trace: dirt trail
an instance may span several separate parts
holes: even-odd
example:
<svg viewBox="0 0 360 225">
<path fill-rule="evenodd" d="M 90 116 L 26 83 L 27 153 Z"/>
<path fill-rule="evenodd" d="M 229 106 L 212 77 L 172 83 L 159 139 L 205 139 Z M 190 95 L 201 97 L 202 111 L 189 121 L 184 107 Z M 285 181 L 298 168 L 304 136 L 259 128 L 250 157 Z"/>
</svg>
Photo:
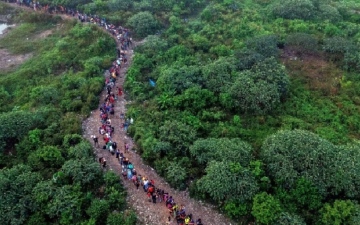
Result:
<svg viewBox="0 0 360 225">
<path fill-rule="evenodd" d="M 123 95 L 116 100 L 115 105 L 115 114 L 110 116 L 112 125 L 115 129 L 112 140 L 117 142 L 120 150 L 123 152 L 125 143 L 130 144 L 130 151 L 124 154 L 134 166 L 138 174 L 144 175 L 155 181 L 155 186 L 166 191 L 174 198 L 176 203 L 185 206 L 187 214 L 191 213 L 194 220 L 201 218 L 204 225 L 228 225 L 235 224 L 221 214 L 211 205 L 190 198 L 188 192 L 175 190 L 162 178 L 158 175 L 154 169 L 144 163 L 140 156 L 132 150 L 134 145 L 133 141 L 121 127 L 122 121 L 120 117 L 121 112 L 126 114 L 126 89 Z M 113 171 L 120 176 L 126 189 L 128 194 L 127 201 L 130 206 L 136 211 L 139 220 L 138 224 L 149 225 L 161 225 L 163 224 L 176 225 L 176 221 L 171 216 L 171 222 L 167 224 L 167 219 L 169 215 L 164 202 L 155 204 L 148 201 L 146 194 L 140 186 L 138 190 L 131 181 L 123 179 L 121 175 L 121 167 L 117 159 L 108 151 L 94 145 L 94 152 L 98 157 L 105 157 L 108 165 L 108 169 Z M 90 117 L 83 121 L 83 136 L 93 144 L 91 136 L 95 134 L 99 137 L 99 145 L 102 146 L 105 144 L 101 135 L 99 135 L 98 129 L 101 124 L 100 119 L 100 113 L 99 109 L 95 109 L 91 113 Z M 127 54 L 128 64 L 121 68 L 120 77 L 117 78 L 115 87 L 123 87 L 128 68 L 132 61 L 134 54 L 133 49 L 129 49 Z M 104 101 L 106 94 L 105 87 L 100 96 L 99 108 Z M 63 19 L 75 19 L 64 14 Z M 142 43 L 143 42 L 139 42 L 134 45 Z M 103 75 L 107 76 L 108 72 Z"/>
<path fill-rule="evenodd" d="M 133 163 L 138 174 L 144 175 L 155 181 L 155 186 L 168 192 L 175 200 L 179 205 L 185 205 L 187 213 L 192 213 L 194 219 L 201 218 L 204 225 L 226 225 L 231 223 L 228 219 L 215 210 L 213 206 L 190 198 L 187 192 L 183 191 L 176 191 L 156 173 L 154 169 L 144 163 L 140 156 L 132 150 L 134 145 L 133 140 L 128 136 L 126 132 L 121 129 L 122 120 L 120 118 L 120 112 L 126 113 L 126 89 L 123 94 L 115 103 L 115 115 L 110 116 L 111 122 L 115 129 L 112 140 L 117 142 L 120 149 L 123 153 L 125 143 L 130 144 L 130 151 L 124 155 Z M 137 190 L 133 183 L 128 180 L 124 180 L 124 185 L 127 189 L 128 195 L 127 201 L 136 212 L 139 218 L 141 224 L 155 225 L 160 224 L 166 224 L 169 214 L 165 206 L 164 202 L 155 204 L 148 202 L 146 194 L 141 187 Z M 83 126 L 84 137 L 93 143 L 91 135 L 96 134 L 99 138 L 99 143 L 101 147 L 105 144 L 102 138 L 98 133 L 98 129 L 100 125 L 100 111 L 97 109 L 92 112 L 90 117 L 84 121 Z M 97 157 L 105 157 L 110 169 L 121 176 L 121 167 L 117 159 L 106 150 L 94 146 Z M 134 53 L 132 49 L 130 49 L 127 56 L 129 60 L 127 65 L 121 69 L 120 78 L 117 79 L 115 87 L 123 87 L 123 85 L 128 67 L 131 64 Z M 101 94 L 99 106 L 104 101 L 106 94 L 106 89 Z M 170 224 L 176 224 L 173 216 Z"/>
</svg>

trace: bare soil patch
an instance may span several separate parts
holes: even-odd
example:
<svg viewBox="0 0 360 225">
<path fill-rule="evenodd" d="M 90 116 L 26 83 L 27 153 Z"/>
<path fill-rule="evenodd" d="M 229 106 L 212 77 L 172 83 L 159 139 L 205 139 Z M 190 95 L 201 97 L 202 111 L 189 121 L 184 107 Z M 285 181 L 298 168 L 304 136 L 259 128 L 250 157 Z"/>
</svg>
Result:
<svg viewBox="0 0 360 225">
<path fill-rule="evenodd" d="M 47 37 L 53 33 L 53 30 L 51 29 L 47 30 L 46 30 L 42 32 L 35 37 L 35 39 L 42 39 Z"/>
<path fill-rule="evenodd" d="M 316 91 L 320 91 L 324 95 L 335 95 L 338 93 L 340 86 L 340 81 L 343 74 L 341 70 L 337 68 L 335 64 L 331 62 L 327 61 L 323 55 L 319 53 L 300 53 L 289 48 L 285 48 L 282 52 L 281 56 L 283 64 L 291 71 L 291 76 L 301 78 L 306 84 L 310 90 Z"/>
<path fill-rule="evenodd" d="M 31 58 L 32 54 L 31 53 L 22 55 L 15 55 L 11 54 L 5 49 L 0 49 L 0 70 L 8 70 L 13 68 L 21 64 L 30 58 Z"/>
<path fill-rule="evenodd" d="M 6 49 L 0 49 L 0 70 L 4 71 L 10 70 L 21 64 L 32 57 L 33 55 L 32 53 L 24 54 L 12 54 Z M 35 39 L 42 39 L 47 37 L 53 33 L 53 29 L 49 29 L 42 32 L 38 34 L 33 38 Z M 10 32 L 12 28 L 16 26 L 16 24 L 14 24 L 4 30 L 3 34 L 0 34 L 0 38 L 4 37 Z"/>
</svg>

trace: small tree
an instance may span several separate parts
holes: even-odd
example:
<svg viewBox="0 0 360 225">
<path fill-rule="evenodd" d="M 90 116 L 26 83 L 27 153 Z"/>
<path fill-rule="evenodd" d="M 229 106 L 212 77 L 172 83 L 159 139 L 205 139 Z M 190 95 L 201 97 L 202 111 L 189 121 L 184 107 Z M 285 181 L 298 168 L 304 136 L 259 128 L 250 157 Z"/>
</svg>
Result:
<svg viewBox="0 0 360 225">
<path fill-rule="evenodd" d="M 267 35 L 263 36 L 259 36 L 254 38 L 249 39 L 246 43 L 248 49 L 251 49 L 260 54 L 265 58 L 274 57 L 276 58 L 279 54 L 279 50 L 277 46 L 277 41 L 278 43 L 277 37 L 274 35 Z"/>
<path fill-rule="evenodd" d="M 282 211 L 280 204 L 280 202 L 272 196 L 264 192 L 261 193 L 256 195 L 253 199 L 252 215 L 255 217 L 256 221 L 260 223 L 261 224 L 267 225 L 271 224 L 277 220 L 280 216 L 280 214 Z"/>
<path fill-rule="evenodd" d="M 318 49 L 319 48 L 317 39 L 313 36 L 309 34 L 303 33 L 293 33 L 295 34 L 291 34 L 286 38 L 285 45 L 285 46 L 295 50 L 299 53 L 305 53 L 316 52 Z"/>
<path fill-rule="evenodd" d="M 315 8 L 311 0 L 282 0 L 277 2 L 270 7 L 270 9 L 274 16 L 283 18 L 288 19 L 301 19 L 306 20 L 314 18 L 315 14 Z"/>
<path fill-rule="evenodd" d="M 196 138 L 196 131 L 191 127 L 179 121 L 174 120 L 172 121 L 165 121 L 164 125 L 159 128 L 159 139 L 164 142 L 168 142 L 173 146 L 174 152 L 170 152 L 168 153 L 172 156 L 186 156 L 188 153 L 188 149 L 192 143 Z"/>
<path fill-rule="evenodd" d="M 146 36 L 151 34 L 155 34 L 157 30 L 159 27 L 159 23 L 151 13 L 147 11 L 143 12 L 140 12 L 136 14 L 129 18 L 127 25 L 133 29 L 134 29 L 135 33 L 136 36 L 142 38 L 146 37 Z"/>
<path fill-rule="evenodd" d="M 40 170 L 45 170 L 44 173 L 48 168 L 51 172 L 51 168 L 60 168 L 64 162 L 65 161 L 61 154 L 61 152 L 57 147 L 53 146 L 44 146 L 31 153 L 28 158 L 28 163 L 33 169 Z"/>
<path fill-rule="evenodd" d="M 93 199 L 90 206 L 86 211 L 87 215 L 91 218 L 95 220 L 97 225 L 101 225 L 106 223 L 105 222 L 104 218 L 106 218 L 108 213 L 110 210 L 110 206 L 109 202 L 103 199 Z"/>
<path fill-rule="evenodd" d="M 239 162 L 219 161 L 211 161 L 206 168 L 206 175 L 201 178 L 197 183 L 197 186 L 200 192 L 207 194 L 215 201 L 220 202 L 226 200 L 233 200 L 235 199 L 241 202 L 245 202 L 251 199 L 257 192 L 259 188 L 254 175 L 250 170 L 246 168 L 241 166 Z"/>
<path fill-rule="evenodd" d="M 333 181 L 335 178 L 336 168 L 334 168 L 334 160 L 336 160 L 336 147 L 331 143 L 310 132 L 301 130 L 294 130 L 292 131 L 281 131 L 267 138 L 263 144 L 261 152 L 261 158 L 266 165 L 268 174 L 274 178 L 276 182 L 287 189 L 294 187 L 298 179 L 302 177 L 312 182 L 318 189 L 321 195 L 326 195 L 329 187 L 332 186 Z"/>
<path fill-rule="evenodd" d="M 216 93 L 224 92 L 230 85 L 233 80 L 232 76 L 236 68 L 235 63 L 235 59 L 231 57 L 222 57 L 209 64 L 205 65 L 202 69 L 202 71 L 206 88 Z"/>
<path fill-rule="evenodd" d="M 171 162 L 167 168 L 166 171 L 166 177 L 170 184 L 174 186 L 175 188 L 180 189 L 184 188 L 185 187 L 184 183 L 187 177 L 186 170 L 186 168 L 179 165 L 179 163 L 175 162 Z"/>
<path fill-rule="evenodd" d="M 321 220 L 322 224 L 326 225 L 329 224 L 335 225 L 348 224 L 351 220 L 351 218 L 354 214 L 356 207 L 355 209 L 355 204 L 353 203 L 349 200 L 334 200 L 336 201 L 332 204 L 326 203 L 322 209 L 321 212 Z"/>
<path fill-rule="evenodd" d="M 255 81 L 256 82 L 261 81 L 265 81 L 270 84 L 274 84 L 276 87 L 281 97 L 283 97 L 287 94 L 289 85 L 290 83 L 288 75 L 286 73 L 285 67 L 281 64 L 278 63 L 274 57 L 269 57 L 271 58 L 266 58 L 265 60 L 254 65 L 252 69 L 250 70 L 253 72 L 252 77 Z"/>
<path fill-rule="evenodd" d="M 282 212 L 277 220 L 274 224 L 279 225 L 306 225 L 304 219 L 297 215 L 291 214 L 286 212 Z"/>
<path fill-rule="evenodd" d="M 131 0 L 111 0 L 107 2 L 108 9 L 111 11 L 115 11 L 124 10 L 124 11 L 129 10 L 133 7 L 133 1 Z"/>
<path fill-rule="evenodd" d="M 234 102 L 235 105 L 238 110 L 245 113 L 262 114 L 269 112 L 275 108 L 280 102 L 280 94 L 277 89 L 279 89 L 275 85 L 262 80 L 255 82 L 253 73 L 249 71 L 245 71 L 247 72 L 240 73 L 235 81 L 229 90 L 229 93 Z"/>
<path fill-rule="evenodd" d="M 1 224 L 25 224 L 25 222 L 29 217 L 29 215 L 33 212 L 35 204 L 32 200 L 33 197 L 32 192 L 33 189 L 36 185 L 41 180 L 41 176 L 37 173 L 31 172 L 31 168 L 24 165 L 20 164 L 16 166 L 9 169 L 0 170 L 0 212 L 0 218 Z"/>
<path fill-rule="evenodd" d="M 253 65 L 260 62 L 264 60 L 264 56 L 261 54 L 252 49 L 244 48 L 246 49 L 239 50 L 235 52 L 236 64 L 238 70 L 246 70 L 251 69 Z"/>
<path fill-rule="evenodd" d="M 75 183 L 81 184 L 81 188 L 83 188 L 83 190 L 93 190 L 97 188 L 101 185 L 102 181 L 102 174 L 100 169 L 98 163 L 94 162 L 91 158 L 83 158 L 79 160 L 69 160 L 65 162 L 61 169 L 65 176 L 65 178 L 68 182 L 68 183 L 72 185 L 77 184 Z"/>
<path fill-rule="evenodd" d="M 150 35 L 148 36 L 147 36 L 143 44 L 140 45 L 136 47 L 136 52 L 138 52 L 147 56 L 148 57 L 157 57 L 160 53 L 161 52 L 165 52 L 168 48 L 168 44 L 166 40 L 161 38 L 161 37 L 154 35 Z"/>
<path fill-rule="evenodd" d="M 237 138 L 233 139 L 223 138 L 218 139 L 212 138 L 206 139 L 198 139 L 190 148 L 190 152 L 193 158 L 200 164 L 205 165 L 209 162 L 214 160 L 221 161 L 230 161 L 239 162 L 243 166 L 248 166 L 252 157 L 251 155 L 252 149 L 250 145 Z"/>
<path fill-rule="evenodd" d="M 184 66 L 180 67 L 173 66 L 175 67 L 165 67 L 163 68 L 157 81 L 157 84 L 160 90 L 167 92 L 174 92 L 177 94 L 179 94 L 185 90 L 192 87 L 198 87 L 204 82 L 200 74 L 200 69 L 196 66 Z"/>
</svg>

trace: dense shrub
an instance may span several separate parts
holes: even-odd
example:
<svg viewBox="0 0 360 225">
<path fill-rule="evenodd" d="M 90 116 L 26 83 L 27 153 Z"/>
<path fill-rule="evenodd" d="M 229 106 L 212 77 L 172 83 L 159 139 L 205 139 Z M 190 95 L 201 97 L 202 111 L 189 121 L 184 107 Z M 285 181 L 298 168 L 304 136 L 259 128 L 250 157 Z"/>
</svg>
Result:
<svg viewBox="0 0 360 225">
<path fill-rule="evenodd" d="M 159 28 L 159 24 L 156 19 L 150 12 L 146 11 L 144 12 L 140 12 L 136 14 L 129 18 L 127 25 L 133 29 L 134 29 L 135 35 L 140 38 L 143 38 L 149 35 L 155 34 L 156 32 Z"/>
</svg>

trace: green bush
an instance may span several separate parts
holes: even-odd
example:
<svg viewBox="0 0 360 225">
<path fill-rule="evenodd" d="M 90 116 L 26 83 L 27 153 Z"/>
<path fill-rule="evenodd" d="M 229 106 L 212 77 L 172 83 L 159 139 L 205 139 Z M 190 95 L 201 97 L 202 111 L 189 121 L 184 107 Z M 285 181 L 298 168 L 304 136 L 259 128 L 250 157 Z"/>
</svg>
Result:
<svg viewBox="0 0 360 225">
<path fill-rule="evenodd" d="M 252 214 L 255 218 L 258 223 L 266 225 L 271 224 L 277 220 L 280 216 L 280 214 L 282 211 L 280 204 L 280 202 L 272 196 L 264 192 L 257 194 L 253 199 Z"/>
<path fill-rule="evenodd" d="M 149 35 L 155 34 L 156 32 L 159 28 L 160 27 L 158 22 L 154 16 L 149 12 L 147 11 L 143 11 L 145 12 L 140 12 L 136 14 L 129 18 L 127 25 L 133 29 L 137 37 L 142 38 L 144 38 Z"/>
<path fill-rule="evenodd" d="M 316 13 L 316 9 L 312 1 L 310 0 L 285 0 L 283 1 L 279 1 L 270 6 L 270 10 L 274 16 L 283 18 L 288 19 L 301 19 L 305 20 L 312 19 L 315 17 Z"/>
</svg>

